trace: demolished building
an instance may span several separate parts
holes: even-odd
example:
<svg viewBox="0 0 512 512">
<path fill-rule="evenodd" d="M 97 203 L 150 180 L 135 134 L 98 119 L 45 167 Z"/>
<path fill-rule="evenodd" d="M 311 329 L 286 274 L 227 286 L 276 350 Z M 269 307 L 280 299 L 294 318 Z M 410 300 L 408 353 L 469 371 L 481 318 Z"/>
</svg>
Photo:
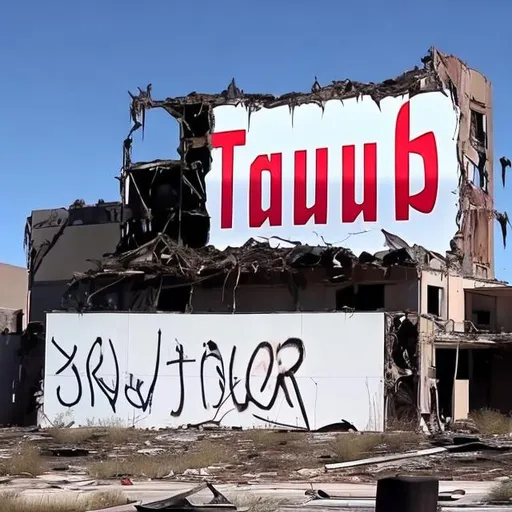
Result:
<svg viewBox="0 0 512 512">
<path fill-rule="evenodd" d="M 303 396 L 298 390 L 299 366 L 316 350 L 328 351 L 329 344 L 303 340 L 313 324 L 332 345 L 336 343 L 311 314 L 324 314 L 325 325 L 340 325 L 340 336 L 351 344 L 336 357 L 347 358 L 355 351 L 353 366 L 363 366 L 371 348 L 360 340 L 377 336 L 371 373 L 361 373 L 353 387 L 367 392 L 369 405 L 363 414 L 348 401 L 340 414 L 358 429 L 383 429 L 394 421 L 423 421 L 432 429 L 439 428 L 441 417 L 466 417 L 470 409 L 486 405 L 509 411 L 512 404 L 487 377 L 476 377 L 475 350 L 488 349 L 490 367 L 502 365 L 502 353 L 510 336 L 505 311 L 510 289 L 494 279 L 494 220 L 499 221 L 506 242 L 507 214 L 495 211 L 493 196 L 494 183 L 491 86 L 488 80 L 456 58 L 432 49 L 419 67 L 379 84 L 342 80 L 323 87 L 316 81 L 310 92 L 277 96 L 243 93 L 233 81 L 222 94 L 198 94 L 162 100 L 153 100 L 151 86 L 133 96 L 130 109 L 133 125 L 125 141 L 121 177 L 120 241 L 115 252 L 97 262 L 94 268 L 76 273 L 61 303 L 66 313 L 49 313 L 46 334 L 45 414 L 49 417 L 67 410 L 80 417 L 117 414 L 133 418 L 143 413 L 145 426 L 201 422 L 208 409 L 211 421 L 233 426 L 277 425 L 318 430 L 334 420 L 327 404 L 316 422 L 317 392 L 327 396 L 345 381 L 338 379 Z M 178 121 L 180 129 L 179 159 L 134 163 L 131 155 L 134 134 L 144 129 L 148 111 L 162 108 Z M 237 376 L 235 352 L 241 348 L 230 335 L 254 338 L 257 348 L 249 347 L 246 378 Z M 256 358 L 267 353 L 259 383 L 264 398 L 257 399 L 249 383 Z M 157 390 L 165 382 L 182 390 L 177 406 L 169 405 Z M 287 346 L 297 351 L 298 359 L 282 368 L 279 352 Z M 282 419 L 275 403 L 279 394 L 295 412 Z M 205 392 L 206 383 L 218 383 L 220 393 L 212 406 Z M 197 407 L 184 411 L 185 393 L 202 397 Z M 314 363 L 302 379 L 314 381 L 322 370 Z M 123 364 L 134 355 L 143 368 L 133 372 Z M 63 384 L 72 382 L 77 390 L 73 398 L 63 396 Z M 188 363 L 200 360 L 200 375 L 187 374 Z M 234 387 L 245 379 L 245 396 L 242 400 Z M 234 414 L 220 412 L 226 401 L 233 402 Z M 88 386 L 79 377 L 85 372 L 89 385 L 89 400 L 82 400 Z M 274 389 L 267 386 L 270 375 L 277 375 Z M 146 335 L 157 356 L 141 341 Z M 213 335 L 233 340 L 223 346 Z M 367 334 L 365 324 L 374 322 L 375 330 Z M 333 367 L 333 378 L 347 378 Z M 261 333 L 254 321 L 269 325 Z M 162 349 L 170 358 L 164 366 Z M 162 316 L 161 312 L 190 314 Z"/>
</svg>

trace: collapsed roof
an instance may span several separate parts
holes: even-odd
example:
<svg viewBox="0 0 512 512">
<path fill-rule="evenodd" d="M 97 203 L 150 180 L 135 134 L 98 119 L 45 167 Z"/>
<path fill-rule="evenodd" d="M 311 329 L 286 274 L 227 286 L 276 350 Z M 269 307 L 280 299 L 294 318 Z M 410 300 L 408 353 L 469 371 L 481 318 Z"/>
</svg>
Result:
<svg viewBox="0 0 512 512">
<path fill-rule="evenodd" d="M 330 245 L 320 246 L 311 246 L 283 241 L 281 246 L 271 247 L 268 241 L 261 242 L 251 239 L 241 247 L 229 247 L 222 251 L 213 247 L 191 248 L 178 243 L 163 233 L 139 248 L 106 257 L 96 262 L 96 268 L 87 272 L 77 273 L 64 295 L 63 304 L 64 309 L 83 311 L 108 309 L 113 310 L 152 311 L 163 309 L 159 304 L 162 290 L 173 290 L 177 297 L 177 310 L 186 309 L 195 286 L 225 287 L 229 278 L 233 275 L 233 285 L 266 282 L 277 282 L 291 278 L 295 286 L 301 288 L 307 284 L 301 271 L 308 269 L 322 269 L 323 273 L 317 275 L 327 283 L 340 283 L 352 280 L 384 280 L 395 281 L 416 276 L 419 268 L 439 269 L 446 265 L 445 258 L 420 246 L 410 246 L 398 237 L 382 230 L 388 249 L 374 254 L 364 252 L 357 256 L 349 249 Z"/>
<path fill-rule="evenodd" d="M 311 246 L 282 240 L 282 245 L 273 248 L 268 241 L 262 242 L 250 238 L 242 247 L 229 247 L 222 251 L 212 246 L 192 248 L 179 244 L 166 235 L 161 234 L 139 248 L 122 253 L 108 256 L 97 262 L 97 268 L 88 272 L 75 274 L 75 281 L 93 276 L 110 274 L 125 275 L 140 273 L 150 276 L 162 275 L 182 278 L 191 284 L 218 273 L 227 273 L 237 269 L 241 273 L 254 273 L 295 272 L 302 268 L 311 268 L 338 269 L 348 272 L 356 265 L 370 265 L 385 268 L 396 266 L 416 267 L 429 266 L 433 259 L 441 264 L 445 263 L 445 258 L 420 246 L 410 246 L 397 236 L 382 230 L 388 250 L 380 251 L 374 254 L 363 252 L 357 257 L 350 249 L 331 245 L 319 246 Z"/>
</svg>

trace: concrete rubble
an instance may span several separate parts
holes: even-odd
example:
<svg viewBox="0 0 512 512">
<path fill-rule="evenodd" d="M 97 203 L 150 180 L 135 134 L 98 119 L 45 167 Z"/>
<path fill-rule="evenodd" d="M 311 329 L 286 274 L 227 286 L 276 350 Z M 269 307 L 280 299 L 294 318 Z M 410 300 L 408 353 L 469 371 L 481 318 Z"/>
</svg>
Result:
<svg viewBox="0 0 512 512">
<path fill-rule="evenodd" d="M 483 503 L 492 488 L 501 482 L 508 482 L 512 474 L 512 440 L 509 436 L 493 437 L 446 436 L 435 439 L 421 435 L 409 441 L 403 432 L 389 433 L 384 436 L 403 436 L 399 446 L 394 446 L 391 456 L 385 440 L 369 454 L 382 454 L 369 462 L 356 460 L 327 473 L 324 468 L 326 461 L 337 462 L 336 443 L 346 435 L 354 439 L 375 434 L 246 432 L 226 430 L 208 431 L 131 431 L 133 436 L 120 443 L 107 440 L 108 430 L 93 426 L 98 432 L 86 439 L 70 442 L 58 441 L 60 433 L 78 429 L 37 430 L 9 429 L 0 430 L 0 438 L 5 448 L 2 456 L 5 461 L 26 444 L 37 446 L 47 466 L 47 472 L 34 478 L 12 475 L 0 479 L 0 492 L 14 492 L 25 498 L 36 499 L 41 496 L 62 498 L 80 493 L 93 493 L 103 491 L 120 491 L 128 498 L 138 503 L 148 503 L 165 499 L 205 482 L 213 483 L 218 491 L 242 509 L 249 497 L 272 500 L 274 509 L 307 511 L 314 510 L 373 509 L 376 481 L 385 476 L 392 476 L 398 473 L 418 476 L 435 474 L 440 480 L 440 502 L 443 510 Z M 163 456 L 169 461 L 177 459 L 198 443 L 215 440 L 216 445 L 230 446 L 234 456 L 231 461 L 203 467 L 191 467 L 153 480 L 139 476 L 106 479 L 90 477 L 89 470 L 92 464 L 113 458 L 119 460 L 121 471 L 126 470 L 122 461 L 134 456 L 152 459 Z M 131 505 L 118 511 L 136 510 Z M 198 497 L 207 497 L 202 491 Z"/>
</svg>

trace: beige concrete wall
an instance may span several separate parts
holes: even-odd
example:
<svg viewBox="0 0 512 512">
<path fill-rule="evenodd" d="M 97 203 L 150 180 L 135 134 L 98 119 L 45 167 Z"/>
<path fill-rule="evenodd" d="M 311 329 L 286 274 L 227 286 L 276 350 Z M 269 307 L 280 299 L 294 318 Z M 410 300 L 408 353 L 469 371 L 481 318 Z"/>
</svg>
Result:
<svg viewBox="0 0 512 512">
<path fill-rule="evenodd" d="M 454 322 L 455 331 L 463 331 L 464 327 L 465 313 L 465 305 L 464 282 L 463 278 L 461 276 L 453 275 L 449 275 L 448 278 L 447 294 L 448 300 L 447 308 L 448 314 L 448 318 Z"/>
<path fill-rule="evenodd" d="M 443 319 L 451 320 L 454 330 L 463 333 L 465 320 L 471 320 L 473 310 L 483 309 L 491 311 L 492 328 L 499 331 L 502 326 L 505 331 L 512 332 L 512 298 L 508 299 L 504 297 L 497 299 L 493 297 L 471 294 L 466 295 L 465 290 L 481 287 L 492 287 L 503 286 L 499 283 L 464 278 L 457 275 L 448 275 L 441 271 L 425 270 L 421 272 L 421 284 L 420 313 L 427 314 L 427 285 L 436 286 L 443 289 L 443 296 L 441 308 Z"/>
<path fill-rule="evenodd" d="M 26 320 L 27 295 L 28 283 L 28 273 L 26 268 L 0 263 L 0 307 L 8 309 L 22 309 L 24 313 L 24 323 Z"/>
<path fill-rule="evenodd" d="M 491 321 L 490 328 L 493 332 L 499 330 L 498 319 L 497 317 L 498 305 L 500 298 L 476 294 L 467 294 L 466 311 L 467 319 L 472 320 L 472 311 L 484 310 L 491 311 L 490 319 Z"/>
</svg>

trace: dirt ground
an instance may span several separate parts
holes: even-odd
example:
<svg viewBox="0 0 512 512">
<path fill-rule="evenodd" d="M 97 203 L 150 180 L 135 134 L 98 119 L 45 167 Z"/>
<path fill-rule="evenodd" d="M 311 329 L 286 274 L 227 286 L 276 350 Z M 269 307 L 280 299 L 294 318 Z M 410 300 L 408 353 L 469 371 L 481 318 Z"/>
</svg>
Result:
<svg viewBox="0 0 512 512">
<path fill-rule="evenodd" d="M 426 436 L 407 432 L 383 434 L 354 434 L 215 430 L 142 430 L 95 427 L 91 428 L 33 429 L 0 429 L 0 474 L 7 476 L 35 476 L 49 472 L 83 475 L 100 480 L 130 478 L 185 480 L 195 479 L 238 484 L 275 481 L 347 482 L 356 483 L 372 482 L 379 478 L 398 474 L 419 475 L 435 475 L 444 480 L 465 480 L 484 481 L 499 480 L 512 475 L 512 439 L 508 436 L 478 436 L 480 440 L 500 445 L 502 450 L 479 449 L 465 453 L 446 453 L 326 472 L 325 464 L 427 448 L 439 445 Z"/>
</svg>

